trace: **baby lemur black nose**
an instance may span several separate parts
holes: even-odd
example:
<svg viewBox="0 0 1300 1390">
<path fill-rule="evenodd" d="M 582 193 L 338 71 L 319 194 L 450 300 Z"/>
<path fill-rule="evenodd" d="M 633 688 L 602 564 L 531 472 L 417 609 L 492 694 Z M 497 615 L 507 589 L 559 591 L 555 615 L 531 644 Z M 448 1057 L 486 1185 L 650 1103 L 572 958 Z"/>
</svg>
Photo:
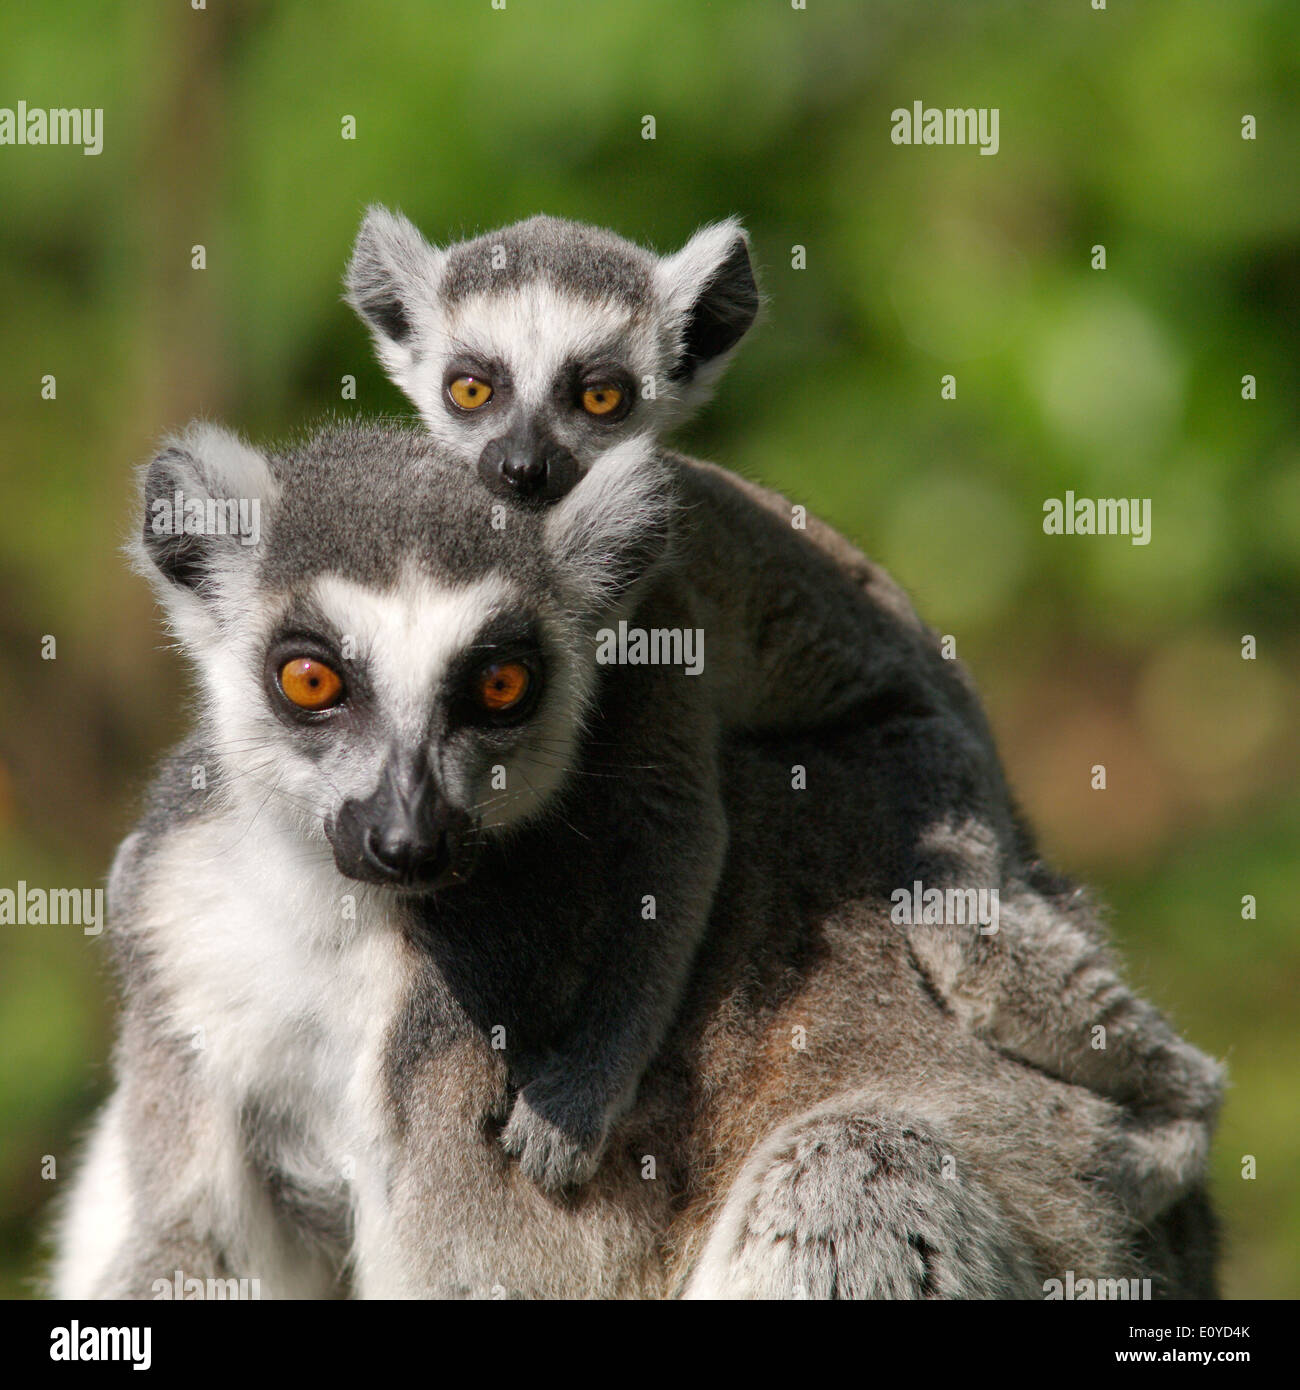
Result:
<svg viewBox="0 0 1300 1390">
<path fill-rule="evenodd" d="M 530 430 L 517 430 L 488 442 L 481 453 L 478 466 L 479 476 L 493 493 L 531 502 L 552 502 L 567 494 L 578 480 L 580 470 L 576 457 L 571 450 L 546 436 Z"/>
<path fill-rule="evenodd" d="M 527 456 L 507 455 L 501 466 L 502 477 L 520 492 L 526 494 L 539 490 L 545 482 L 547 471 L 547 464 L 545 460 L 536 456 Z"/>
</svg>

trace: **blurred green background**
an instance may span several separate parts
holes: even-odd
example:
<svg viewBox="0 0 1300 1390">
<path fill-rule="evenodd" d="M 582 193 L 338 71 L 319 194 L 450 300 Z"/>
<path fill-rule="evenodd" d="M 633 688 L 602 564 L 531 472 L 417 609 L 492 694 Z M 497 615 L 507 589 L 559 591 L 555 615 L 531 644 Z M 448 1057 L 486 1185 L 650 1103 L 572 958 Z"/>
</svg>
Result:
<svg viewBox="0 0 1300 1390">
<path fill-rule="evenodd" d="M 1297 1049 L 1297 598 L 1300 594 L 1300 164 L 1300 8 L 1293 3 L 1031 4 L 716 0 L 339 3 L 7 5 L 0 21 L 0 105 L 104 107 L 104 151 L 0 146 L 0 302 L 3 306 L 3 507 L 0 511 L 0 885 L 100 883 L 154 757 L 182 728 L 185 679 L 117 546 L 130 525 L 131 470 L 163 433 L 201 412 L 263 439 L 323 411 L 404 412 L 338 293 L 349 243 L 368 200 L 397 204 L 439 241 L 543 211 L 596 222 L 667 251 L 704 221 L 738 212 L 750 228 L 770 305 L 712 406 L 679 442 L 807 502 L 892 568 L 979 679 L 1014 783 L 1058 864 L 1091 880 L 1106 899 L 1133 978 L 1201 1046 L 1228 1060 L 1234 1081 L 1214 1160 L 1229 1296 L 1300 1295 L 1300 1053 Z M 111 1024 L 101 944 L 69 928 L 0 928 L 0 1294 L 29 1294 L 45 1211 L 69 1169 L 76 1136 L 104 1089 Z M 1001 151 L 891 145 L 890 110 L 914 102 L 999 108 Z M 1042 504 L 1065 493 L 1152 498 L 1153 542 L 1043 535 Z M 1108 766 L 1107 790 L 1090 790 L 1092 764 Z M 344 374 L 358 378 L 358 400 L 340 399 Z M 957 399 L 940 399 L 943 374 L 956 375 Z M 1242 635 L 1257 637 L 1258 659 L 1241 659 Z"/>
</svg>

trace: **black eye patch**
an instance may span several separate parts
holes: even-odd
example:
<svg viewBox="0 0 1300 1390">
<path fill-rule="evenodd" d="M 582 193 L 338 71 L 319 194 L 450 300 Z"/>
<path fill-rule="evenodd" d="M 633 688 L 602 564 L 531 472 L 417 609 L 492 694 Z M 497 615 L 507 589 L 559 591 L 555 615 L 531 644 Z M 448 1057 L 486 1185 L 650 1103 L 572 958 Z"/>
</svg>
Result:
<svg viewBox="0 0 1300 1390">
<path fill-rule="evenodd" d="M 332 720 L 345 713 L 351 718 L 362 717 L 372 703 L 372 691 L 364 661 L 352 650 L 347 635 L 335 631 L 333 625 L 309 605 L 303 605 L 282 624 L 267 648 L 263 658 L 262 680 L 277 716 L 289 724 L 302 728 L 326 724 L 325 714 Z M 318 712 L 292 708 L 282 697 L 281 675 L 286 662 L 303 658 L 321 663 L 341 678 L 347 693 L 346 707 Z"/>
<path fill-rule="evenodd" d="M 630 371 L 615 359 L 598 358 L 584 360 L 570 359 L 558 375 L 553 391 L 553 399 L 558 407 L 568 410 L 576 410 L 588 420 L 597 419 L 603 424 L 613 423 L 626 417 L 636 399 L 635 381 Z M 616 409 L 600 417 L 589 416 L 582 408 L 583 392 L 599 387 L 614 387 L 620 394 L 621 398 Z"/>
<path fill-rule="evenodd" d="M 538 623 L 530 614 L 502 614 L 490 620 L 452 662 L 444 679 L 444 688 L 449 721 L 458 725 L 486 723 L 493 726 L 521 722 L 534 710 L 544 687 L 548 664 Z M 529 675 L 527 694 L 501 716 L 493 716 L 485 709 L 480 697 L 483 673 L 490 667 L 517 663 L 525 667 Z"/>
</svg>

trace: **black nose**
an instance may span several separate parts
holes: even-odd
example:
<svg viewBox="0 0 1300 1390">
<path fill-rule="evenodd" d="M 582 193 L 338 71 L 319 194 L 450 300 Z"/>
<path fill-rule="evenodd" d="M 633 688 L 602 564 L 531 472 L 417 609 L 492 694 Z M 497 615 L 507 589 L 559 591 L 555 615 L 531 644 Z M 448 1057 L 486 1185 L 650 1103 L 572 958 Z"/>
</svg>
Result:
<svg viewBox="0 0 1300 1390">
<path fill-rule="evenodd" d="M 526 494 L 539 490 L 544 485 L 548 470 L 546 460 L 535 455 L 523 456 L 507 454 L 501 465 L 501 473 L 504 479 L 520 492 Z"/>
<path fill-rule="evenodd" d="M 450 856 L 445 831 L 428 840 L 409 836 L 404 827 L 388 826 L 383 829 L 367 828 L 363 835 L 362 853 L 369 866 L 382 878 L 387 878 L 397 883 L 410 883 L 430 881 L 438 877 L 448 865 Z"/>
<path fill-rule="evenodd" d="M 567 494 L 578 481 L 579 469 L 576 457 L 568 448 L 555 441 L 527 433 L 505 435 L 488 442 L 481 453 L 478 468 L 481 479 L 494 493 L 532 502 L 552 502 Z"/>
<path fill-rule="evenodd" d="M 387 762 L 375 792 L 367 798 L 347 800 L 326 829 L 339 871 L 360 881 L 431 891 L 463 875 L 466 862 L 466 839 L 471 817 L 449 804 L 439 792 L 422 752 L 415 754 L 394 754 Z"/>
</svg>

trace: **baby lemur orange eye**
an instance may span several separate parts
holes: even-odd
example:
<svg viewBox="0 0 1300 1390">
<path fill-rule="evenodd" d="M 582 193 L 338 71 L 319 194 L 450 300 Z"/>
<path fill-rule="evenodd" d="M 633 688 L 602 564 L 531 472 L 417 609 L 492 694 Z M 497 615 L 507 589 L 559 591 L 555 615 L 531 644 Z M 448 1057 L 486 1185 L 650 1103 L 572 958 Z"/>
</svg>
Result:
<svg viewBox="0 0 1300 1390">
<path fill-rule="evenodd" d="M 582 406 L 587 413 L 597 416 L 607 415 L 616 409 L 622 402 L 624 393 L 620 387 L 610 384 L 587 387 L 581 397 Z"/>
<path fill-rule="evenodd" d="M 343 697 L 344 690 L 342 678 L 333 670 L 318 659 L 303 657 L 287 661 L 279 671 L 280 688 L 291 703 L 304 710 L 313 711 L 328 709 L 339 703 Z"/>
<path fill-rule="evenodd" d="M 531 674 L 527 666 L 520 662 L 505 662 L 488 666 L 479 674 L 476 691 L 478 699 L 485 709 L 495 712 L 502 712 L 517 706 L 527 693 L 531 683 Z"/>
<path fill-rule="evenodd" d="M 462 376 L 453 380 L 448 387 L 449 394 L 456 405 L 465 410 L 475 410 L 486 404 L 493 394 L 493 388 L 487 381 L 471 376 Z"/>
</svg>

